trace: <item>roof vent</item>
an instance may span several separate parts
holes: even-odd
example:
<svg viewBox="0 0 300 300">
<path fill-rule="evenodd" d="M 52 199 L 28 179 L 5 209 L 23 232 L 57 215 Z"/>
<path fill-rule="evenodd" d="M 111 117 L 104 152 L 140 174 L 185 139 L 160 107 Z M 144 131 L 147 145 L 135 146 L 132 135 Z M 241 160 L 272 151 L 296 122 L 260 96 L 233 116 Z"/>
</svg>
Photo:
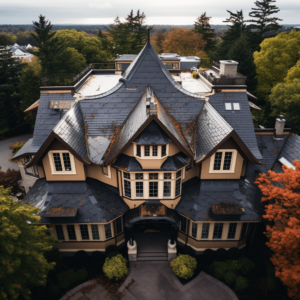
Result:
<svg viewBox="0 0 300 300">
<path fill-rule="evenodd" d="M 220 60 L 220 75 L 223 75 L 231 77 L 235 77 L 237 74 L 237 68 L 239 63 L 235 61 L 231 60 Z"/>
<path fill-rule="evenodd" d="M 278 118 L 276 118 L 275 127 L 275 138 L 279 138 L 283 137 L 284 133 L 284 129 L 286 120 L 284 119 L 283 115 L 279 115 L 281 116 Z"/>
</svg>

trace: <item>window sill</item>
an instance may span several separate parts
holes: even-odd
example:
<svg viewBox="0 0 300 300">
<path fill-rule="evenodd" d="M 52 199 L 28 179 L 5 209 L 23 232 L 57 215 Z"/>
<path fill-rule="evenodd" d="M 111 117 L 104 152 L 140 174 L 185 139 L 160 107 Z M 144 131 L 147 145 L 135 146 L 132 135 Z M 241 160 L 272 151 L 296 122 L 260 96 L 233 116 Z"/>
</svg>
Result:
<svg viewBox="0 0 300 300">
<path fill-rule="evenodd" d="M 235 173 L 234 169 L 233 171 L 225 171 L 221 170 L 223 171 L 209 171 L 210 174 L 231 174 Z"/>
<path fill-rule="evenodd" d="M 51 175 L 77 175 L 77 173 L 73 173 L 71 172 L 72 173 L 66 172 L 60 172 L 58 173 L 54 172 L 56 173 L 51 172 Z"/>
</svg>

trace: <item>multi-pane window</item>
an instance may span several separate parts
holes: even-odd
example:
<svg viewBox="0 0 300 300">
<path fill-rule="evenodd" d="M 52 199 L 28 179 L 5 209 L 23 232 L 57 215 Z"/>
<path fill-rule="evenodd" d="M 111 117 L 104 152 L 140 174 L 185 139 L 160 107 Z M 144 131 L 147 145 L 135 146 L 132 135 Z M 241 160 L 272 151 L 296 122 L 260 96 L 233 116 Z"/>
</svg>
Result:
<svg viewBox="0 0 300 300">
<path fill-rule="evenodd" d="M 74 225 L 67 225 L 67 229 L 69 240 L 76 240 L 76 234 Z"/>
<path fill-rule="evenodd" d="M 172 175 L 171 173 L 164 173 L 164 179 L 171 179 Z"/>
<path fill-rule="evenodd" d="M 180 170 L 176 172 L 176 178 L 182 177 L 181 176 L 181 170 Z"/>
<path fill-rule="evenodd" d="M 196 223 L 192 223 L 192 237 L 196 238 L 197 236 L 197 230 L 198 224 Z"/>
<path fill-rule="evenodd" d="M 105 224 L 104 226 L 106 239 L 108 239 L 112 237 L 111 224 L 109 223 L 110 224 Z"/>
<path fill-rule="evenodd" d="M 179 196 L 181 192 L 181 178 L 180 178 L 176 180 L 175 195 L 175 197 Z"/>
<path fill-rule="evenodd" d="M 213 235 L 213 239 L 221 239 L 222 237 L 223 227 L 223 223 L 215 223 Z"/>
<path fill-rule="evenodd" d="M 234 239 L 235 237 L 237 225 L 237 223 L 230 223 L 229 227 L 228 236 L 227 238 L 230 239 Z"/>
<path fill-rule="evenodd" d="M 149 182 L 149 197 L 158 197 L 158 182 Z"/>
<path fill-rule="evenodd" d="M 157 179 L 158 179 L 158 173 L 149 173 L 149 178 L 150 180 Z"/>
<path fill-rule="evenodd" d="M 52 152 L 53 161 L 54 169 L 53 171 L 56 172 L 72 172 L 74 167 L 72 166 L 70 154 L 67 152 Z"/>
<path fill-rule="evenodd" d="M 135 179 L 138 180 L 142 180 L 143 178 L 143 173 L 136 173 L 135 175 Z"/>
<path fill-rule="evenodd" d="M 241 233 L 241 238 L 245 237 L 247 233 L 248 223 L 243 223 Z"/>
<path fill-rule="evenodd" d="M 231 163 L 232 157 L 232 152 L 225 152 L 225 156 L 224 161 L 223 170 L 230 170 Z"/>
<path fill-rule="evenodd" d="M 84 225 L 80 225 L 81 236 L 82 240 L 89 240 L 89 237 L 88 226 L 83 224 Z"/>
<path fill-rule="evenodd" d="M 171 195 L 171 182 L 164 182 L 164 188 L 163 193 L 164 197 L 170 197 Z"/>
<path fill-rule="evenodd" d="M 179 63 L 164 63 L 164 64 L 168 70 L 173 69 L 179 69 Z"/>
<path fill-rule="evenodd" d="M 60 153 L 53 153 L 53 156 L 55 169 L 57 172 L 62 171 L 62 166 L 61 162 Z"/>
<path fill-rule="evenodd" d="M 92 234 L 93 240 L 99 240 L 100 238 L 99 234 L 98 225 L 94 224 L 92 224 L 91 227 Z"/>
<path fill-rule="evenodd" d="M 150 156 L 150 146 L 144 146 L 144 155 L 146 156 Z"/>
<path fill-rule="evenodd" d="M 220 170 L 221 168 L 222 154 L 224 153 L 220 152 L 216 152 L 214 161 L 214 165 L 213 170 Z"/>
<path fill-rule="evenodd" d="M 152 145 L 152 156 L 157 156 L 158 154 L 158 148 L 155 144 L 153 147 Z"/>
<path fill-rule="evenodd" d="M 58 240 L 65 240 L 64 234 L 63 230 L 62 225 L 55 225 L 56 232 Z"/>
<path fill-rule="evenodd" d="M 167 155 L 166 150 L 166 145 L 162 145 L 161 152 L 162 152 L 161 155 L 163 157 Z"/>
<path fill-rule="evenodd" d="M 185 233 L 186 233 L 187 229 L 187 219 L 185 217 L 181 216 L 180 217 L 180 230 Z"/>
<path fill-rule="evenodd" d="M 143 197 L 143 182 L 136 182 L 136 197 Z"/>
<path fill-rule="evenodd" d="M 124 178 L 129 179 L 130 179 L 130 173 L 128 173 L 124 172 L 123 175 L 124 173 Z"/>
<path fill-rule="evenodd" d="M 116 219 L 115 223 L 116 225 L 116 233 L 117 235 L 121 233 L 123 231 L 122 226 L 122 217 L 118 217 L 120 218 Z"/>
<path fill-rule="evenodd" d="M 127 180 L 124 180 L 124 187 L 125 195 L 126 197 L 130 197 L 131 199 L 131 182 Z"/>
<path fill-rule="evenodd" d="M 141 147 L 142 146 L 138 145 L 136 147 L 136 155 L 140 157 L 141 157 Z"/>
<path fill-rule="evenodd" d="M 208 239 L 209 235 L 209 231 L 210 223 L 203 223 L 202 226 L 202 230 L 201 239 Z"/>
</svg>

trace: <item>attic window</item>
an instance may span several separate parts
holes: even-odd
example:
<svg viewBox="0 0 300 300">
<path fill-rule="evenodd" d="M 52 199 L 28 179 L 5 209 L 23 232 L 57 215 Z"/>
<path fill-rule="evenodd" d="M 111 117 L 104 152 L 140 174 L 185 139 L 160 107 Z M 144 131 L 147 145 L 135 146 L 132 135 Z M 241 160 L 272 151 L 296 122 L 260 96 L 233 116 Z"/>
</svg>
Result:
<svg viewBox="0 0 300 300">
<path fill-rule="evenodd" d="M 240 103 L 225 103 L 225 110 L 240 110 Z"/>
<path fill-rule="evenodd" d="M 49 155 L 50 166 L 51 168 L 51 173 L 52 175 L 71 174 L 76 174 L 74 156 L 67 151 L 49 151 L 48 155 Z"/>
</svg>

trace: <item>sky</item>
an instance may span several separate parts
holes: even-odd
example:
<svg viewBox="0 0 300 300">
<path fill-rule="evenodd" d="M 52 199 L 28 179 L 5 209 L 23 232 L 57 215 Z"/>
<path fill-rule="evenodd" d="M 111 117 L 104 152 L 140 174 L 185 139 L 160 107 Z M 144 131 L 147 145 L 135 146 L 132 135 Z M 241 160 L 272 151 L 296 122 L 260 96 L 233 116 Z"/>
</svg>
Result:
<svg viewBox="0 0 300 300">
<path fill-rule="evenodd" d="M 243 9 L 245 17 L 248 18 L 248 13 L 254 5 L 254 0 L 230 0 L 226 1 L 222 0 L 190 0 L 186 1 L 180 0 L 125 0 L 47 0 L 16 0 L 10 1 L 4 0 L 0 0 L 0 24 L 31 24 L 33 20 L 38 20 L 39 14 L 45 15 L 53 24 L 110 24 L 116 16 L 123 18 L 129 13 L 132 8 L 135 11 L 139 10 L 145 13 L 147 17 L 146 23 L 150 25 L 157 24 L 186 25 L 192 25 L 197 17 L 206 12 L 208 16 L 212 17 L 211 24 L 221 24 L 228 16 L 227 10 L 235 11 Z M 275 3 L 281 10 L 276 16 L 283 19 L 282 24 L 300 24 L 300 0 L 279 0 Z"/>
</svg>

